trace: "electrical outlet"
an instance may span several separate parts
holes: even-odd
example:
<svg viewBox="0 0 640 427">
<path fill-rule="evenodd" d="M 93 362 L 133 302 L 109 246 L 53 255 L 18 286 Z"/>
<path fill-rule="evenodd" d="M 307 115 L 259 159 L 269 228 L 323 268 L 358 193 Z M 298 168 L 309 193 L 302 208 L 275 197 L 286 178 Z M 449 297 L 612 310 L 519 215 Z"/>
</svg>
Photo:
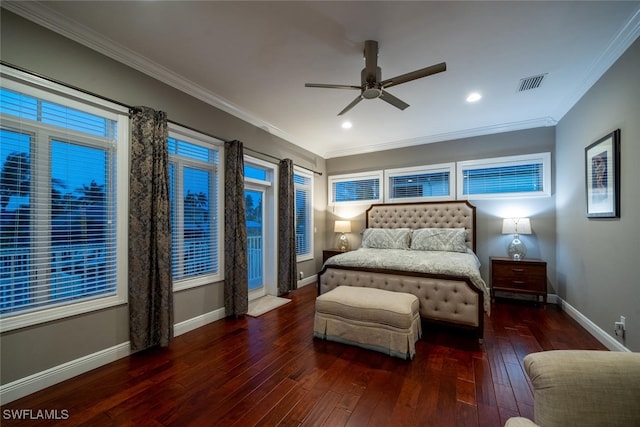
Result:
<svg viewBox="0 0 640 427">
<path fill-rule="evenodd" d="M 304 278 L 304 272 L 300 271 L 299 274 L 299 278 L 302 279 Z"/>
<path fill-rule="evenodd" d="M 615 331 L 616 336 L 620 336 L 624 338 L 625 337 L 626 327 L 626 320 L 625 316 L 620 316 L 620 320 L 614 323 Z"/>
</svg>

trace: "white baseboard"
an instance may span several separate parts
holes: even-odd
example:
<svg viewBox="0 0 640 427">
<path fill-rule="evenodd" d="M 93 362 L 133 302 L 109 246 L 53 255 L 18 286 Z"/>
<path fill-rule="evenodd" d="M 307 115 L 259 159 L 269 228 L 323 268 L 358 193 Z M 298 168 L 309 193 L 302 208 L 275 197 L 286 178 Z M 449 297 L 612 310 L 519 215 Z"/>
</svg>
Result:
<svg viewBox="0 0 640 427">
<path fill-rule="evenodd" d="M 48 369 L 20 379 L 4 385 L 0 386 L 0 403 L 3 405 L 10 402 L 71 378 L 130 355 L 130 344 L 128 340 L 127 342 L 93 353 Z"/>
<path fill-rule="evenodd" d="M 215 310 L 193 318 L 181 322 L 174 325 L 174 336 L 178 336 L 213 322 L 225 318 L 225 311 L 224 307 L 219 309 Z"/>
<path fill-rule="evenodd" d="M 548 301 L 560 305 L 563 311 L 564 311 L 584 328 L 600 342 L 611 351 L 629 352 L 631 351 L 581 313 L 568 303 L 558 296 L 554 294 L 548 296 Z"/>
<path fill-rule="evenodd" d="M 317 279 L 316 275 L 311 275 L 313 276 L 310 276 L 301 280 L 297 281 L 297 286 L 298 288 L 306 286 L 313 283 L 316 283 Z"/>
<path fill-rule="evenodd" d="M 561 299 L 555 294 L 547 294 L 547 302 L 550 303 L 555 304 L 559 304 L 561 303 Z"/>
<path fill-rule="evenodd" d="M 0 386 L 0 404 L 3 405 L 61 382 L 130 355 L 130 342 L 123 343 L 79 358 Z M 180 335 L 225 317 L 225 312 L 223 308 L 186 320 L 174 325 L 174 336 Z"/>
</svg>

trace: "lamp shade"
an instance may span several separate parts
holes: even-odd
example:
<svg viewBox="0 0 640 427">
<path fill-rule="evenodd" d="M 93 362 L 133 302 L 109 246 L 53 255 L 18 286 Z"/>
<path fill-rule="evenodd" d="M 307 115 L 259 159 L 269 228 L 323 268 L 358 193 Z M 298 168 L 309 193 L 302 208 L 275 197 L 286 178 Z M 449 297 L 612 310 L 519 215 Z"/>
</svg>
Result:
<svg viewBox="0 0 640 427">
<path fill-rule="evenodd" d="M 505 218 L 503 221 L 502 234 L 531 234 L 532 232 L 529 218 Z"/>
<path fill-rule="evenodd" d="M 350 233 L 351 231 L 351 223 L 350 221 L 342 220 L 336 220 L 334 226 L 334 232 L 339 233 Z"/>
</svg>

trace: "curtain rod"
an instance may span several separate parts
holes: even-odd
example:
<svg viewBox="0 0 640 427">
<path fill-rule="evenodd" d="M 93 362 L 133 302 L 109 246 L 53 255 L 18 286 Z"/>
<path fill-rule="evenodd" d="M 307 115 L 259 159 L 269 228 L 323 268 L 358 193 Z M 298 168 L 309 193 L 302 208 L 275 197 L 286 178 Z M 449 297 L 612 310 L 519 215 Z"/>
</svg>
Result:
<svg viewBox="0 0 640 427">
<path fill-rule="evenodd" d="M 265 153 L 259 151 L 245 146 L 244 149 L 263 156 L 269 157 L 278 161 L 282 160 L 275 156 Z M 318 175 L 322 177 L 323 173 L 294 163 L 294 166 L 301 168 Z"/>
<path fill-rule="evenodd" d="M 172 120 L 168 119 L 168 123 L 169 122 L 175 125 L 183 127 L 189 130 L 197 132 L 221 141 L 226 142 L 230 142 L 230 141 L 207 132 L 202 131 L 186 125 L 176 122 Z M 246 151 L 250 151 L 253 153 L 268 157 L 278 161 L 282 160 L 276 156 L 253 149 L 244 145 L 243 148 Z M 322 172 L 317 171 L 294 163 L 294 165 L 300 168 L 321 176 L 323 175 Z"/>
<path fill-rule="evenodd" d="M 80 92 L 112 103 L 131 110 L 135 110 L 137 108 L 96 93 L 58 80 L 7 62 L 3 60 L 0 60 L 0 64 L 34 76 L 47 81 L 55 83 L 60 85 Z M 207 132 L 202 131 L 186 125 L 167 119 L 168 122 L 205 135 L 224 142 L 228 142 L 230 141 Z M 278 161 L 282 160 L 277 157 L 245 146 L 244 149 L 263 156 L 269 157 Z M 314 170 L 294 163 L 295 166 L 304 169 L 322 177 L 322 173 Z"/>
</svg>

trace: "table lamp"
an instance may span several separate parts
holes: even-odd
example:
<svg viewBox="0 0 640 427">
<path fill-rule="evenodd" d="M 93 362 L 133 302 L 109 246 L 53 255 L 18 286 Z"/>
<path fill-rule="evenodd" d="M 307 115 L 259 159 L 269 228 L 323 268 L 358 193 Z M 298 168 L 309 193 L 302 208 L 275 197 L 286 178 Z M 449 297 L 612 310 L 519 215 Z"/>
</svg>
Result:
<svg viewBox="0 0 640 427">
<path fill-rule="evenodd" d="M 340 220 L 336 220 L 334 226 L 334 232 L 341 233 L 338 239 L 337 248 L 341 251 L 347 251 L 349 247 L 348 239 L 345 233 L 351 233 L 351 225 L 350 221 Z"/>
<path fill-rule="evenodd" d="M 519 238 L 519 234 L 531 234 L 530 218 L 505 218 L 503 221 L 502 234 L 514 234 L 514 238 L 508 246 L 507 250 L 508 256 L 515 260 L 520 260 L 524 258 L 526 254 L 526 246 Z"/>
</svg>

